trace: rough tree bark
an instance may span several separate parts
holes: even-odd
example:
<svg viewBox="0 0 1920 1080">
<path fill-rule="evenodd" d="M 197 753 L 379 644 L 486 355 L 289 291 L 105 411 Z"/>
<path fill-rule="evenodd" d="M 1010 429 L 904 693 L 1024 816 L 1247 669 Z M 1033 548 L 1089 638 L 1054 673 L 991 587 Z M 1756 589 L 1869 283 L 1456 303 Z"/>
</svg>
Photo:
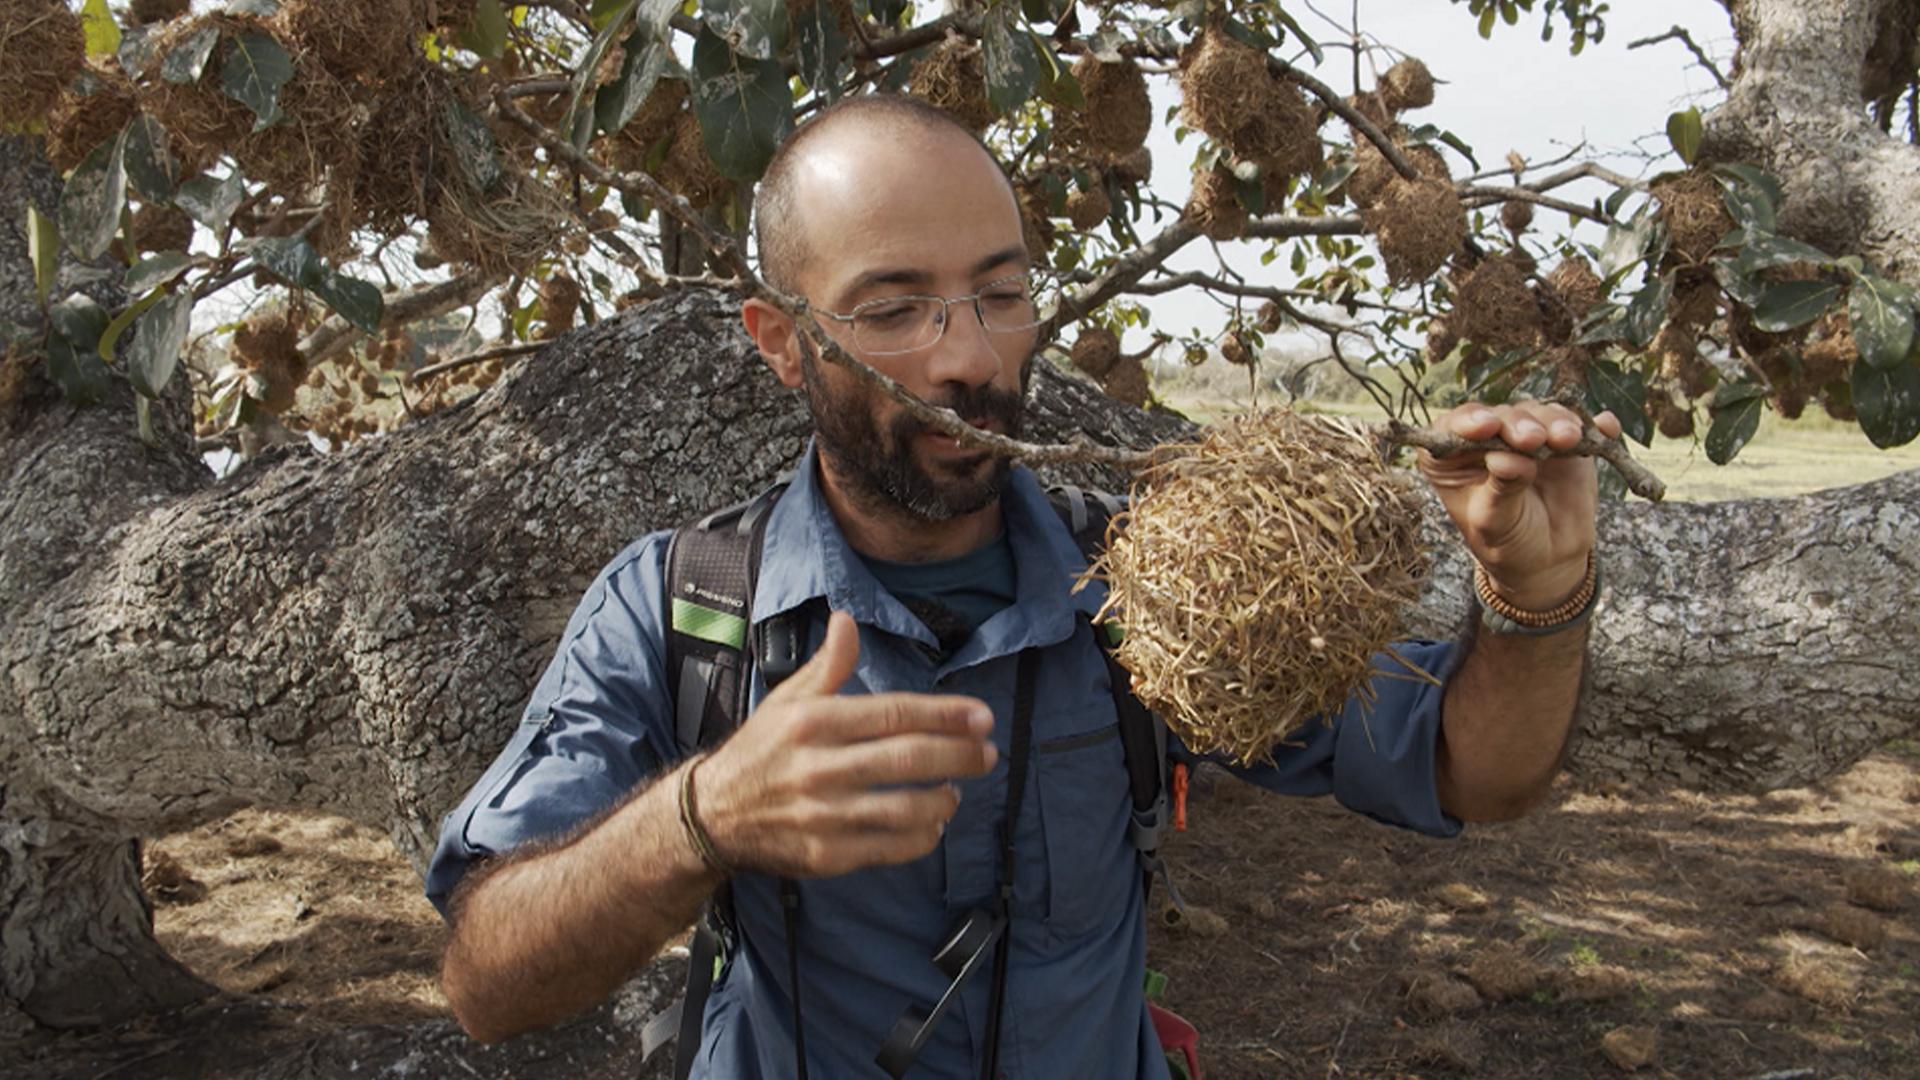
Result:
<svg viewBox="0 0 1920 1080">
<path fill-rule="evenodd" d="M 1781 231 L 1832 252 L 1863 254 L 1893 276 L 1912 283 L 1920 273 L 1920 148 L 1881 132 L 1871 121 L 1865 103 L 1904 87 L 1913 77 L 1920 3 L 1915 0 L 1727 0 L 1739 46 L 1729 99 L 1707 116 L 1703 160 L 1753 163 L 1781 179 L 1786 197 L 1778 212 Z"/>
</svg>

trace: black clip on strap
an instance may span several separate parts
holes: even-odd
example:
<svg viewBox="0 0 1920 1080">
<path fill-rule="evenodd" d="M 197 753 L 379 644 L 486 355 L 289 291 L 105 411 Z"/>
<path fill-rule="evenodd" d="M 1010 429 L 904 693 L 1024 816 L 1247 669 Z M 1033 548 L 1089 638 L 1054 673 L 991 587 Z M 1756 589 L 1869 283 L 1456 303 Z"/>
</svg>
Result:
<svg viewBox="0 0 1920 1080">
<path fill-rule="evenodd" d="M 1006 919 L 976 908 L 970 912 L 959 927 L 934 955 L 933 961 L 950 980 L 949 986 L 931 1012 L 910 1005 L 891 1030 L 875 1061 L 887 1074 L 897 1080 L 911 1067 L 925 1043 L 968 979 L 981 965 L 1005 931 Z"/>
</svg>

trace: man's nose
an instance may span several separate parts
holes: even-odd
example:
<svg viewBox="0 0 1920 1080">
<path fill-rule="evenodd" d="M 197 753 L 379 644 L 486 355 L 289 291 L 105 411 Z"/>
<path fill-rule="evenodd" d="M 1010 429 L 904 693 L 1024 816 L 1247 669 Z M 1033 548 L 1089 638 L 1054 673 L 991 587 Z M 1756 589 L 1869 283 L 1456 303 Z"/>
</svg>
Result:
<svg viewBox="0 0 1920 1080">
<path fill-rule="evenodd" d="M 1002 362 L 995 335 L 989 332 L 982 323 L 973 304 L 968 302 L 951 304 L 946 311 L 947 324 L 940 339 L 931 351 L 926 372 L 928 380 L 936 385 L 955 382 L 970 386 L 986 385 L 999 374 Z"/>
</svg>

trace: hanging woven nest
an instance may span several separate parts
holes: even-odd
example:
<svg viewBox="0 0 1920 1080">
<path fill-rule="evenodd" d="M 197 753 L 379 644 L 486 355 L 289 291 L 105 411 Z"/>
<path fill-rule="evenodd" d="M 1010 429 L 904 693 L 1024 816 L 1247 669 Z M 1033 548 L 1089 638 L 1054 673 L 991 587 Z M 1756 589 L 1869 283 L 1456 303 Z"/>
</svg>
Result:
<svg viewBox="0 0 1920 1080">
<path fill-rule="evenodd" d="M 1133 676 L 1133 689 L 1197 753 L 1220 752 L 1245 765 L 1263 761 L 1301 725 L 1336 714 L 1356 692 L 1365 706 L 1372 674 L 1425 679 L 1425 674 L 1374 661 L 1404 633 L 1403 612 L 1417 597 L 1429 567 L 1416 535 L 1421 510 L 1415 483 L 1381 462 L 1371 434 L 1348 420 L 1273 410 L 1239 418 L 1210 430 L 1196 446 L 1177 449 L 1138 476 L 1130 508 L 1110 530 L 1108 549 L 1088 573 L 1110 589 L 1101 614 L 1125 625 L 1117 657 Z"/>
<path fill-rule="evenodd" d="M 1144 147 L 1154 119 L 1146 79 L 1132 59 L 1108 64 L 1088 54 L 1075 63 L 1072 72 L 1085 101 L 1082 107 L 1057 111 L 1055 143 L 1085 151 L 1090 158 L 1103 164 L 1117 161 Z"/>
<path fill-rule="evenodd" d="M 86 60 L 85 39 L 80 19 L 63 3 L 56 4 L 43 0 L 0 0 L 0 125 L 11 127 L 42 117 Z"/>
<path fill-rule="evenodd" d="M 1238 182 L 1232 172 L 1217 163 L 1213 168 L 1195 173 L 1190 198 L 1182 216 L 1198 224 L 1206 236 L 1215 240 L 1234 240 L 1245 233 L 1249 215 L 1238 194 Z"/>
<path fill-rule="evenodd" d="M 1397 284 L 1423 280 L 1440 269 L 1462 246 L 1468 234 L 1468 217 L 1454 186 L 1442 180 L 1424 179 L 1411 181 L 1397 178 L 1390 182 L 1373 204 L 1362 211 L 1362 221 L 1374 235 L 1391 280 Z"/>
<path fill-rule="evenodd" d="M 90 60 L 83 73 L 76 78 L 56 103 L 47 122 L 46 155 L 57 172 L 65 173 L 77 166 L 94 148 L 119 133 L 139 110 L 132 81 L 121 71 L 118 62 Z"/>
<path fill-rule="evenodd" d="M 980 47 L 959 37 L 949 37 L 915 66 L 908 82 L 908 92 L 945 111 L 964 127 L 977 134 L 984 131 L 993 121 L 996 115 L 988 98 Z"/>
<path fill-rule="evenodd" d="M 1427 107 L 1433 103 L 1435 95 L 1435 84 L 1432 74 L 1423 62 L 1415 58 L 1409 57 L 1392 66 L 1381 78 L 1378 88 L 1385 107 L 1396 113 L 1407 110 Z"/>
</svg>

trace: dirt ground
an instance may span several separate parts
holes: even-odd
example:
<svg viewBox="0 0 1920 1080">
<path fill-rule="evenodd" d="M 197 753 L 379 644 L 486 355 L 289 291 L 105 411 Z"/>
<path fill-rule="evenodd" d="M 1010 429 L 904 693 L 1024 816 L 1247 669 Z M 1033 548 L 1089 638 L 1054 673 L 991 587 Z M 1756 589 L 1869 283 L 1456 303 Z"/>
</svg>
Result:
<svg viewBox="0 0 1920 1080">
<path fill-rule="evenodd" d="M 1474 828 L 1455 841 L 1436 841 L 1372 824 L 1328 802 L 1278 799 L 1212 772 L 1196 778 L 1189 829 L 1168 850 L 1188 909 L 1177 922 L 1157 912 L 1149 960 L 1170 977 L 1165 1002 L 1200 1026 L 1206 1077 L 1612 1077 L 1639 1061 L 1643 1077 L 1913 1078 L 1920 1068 L 1920 746 L 1899 744 L 1822 785 L 1751 798 L 1632 791 L 1563 792 L 1551 807 L 1518 824 Z M 247 1076 L 295 1075 L 279 1048 L 305 1045 L 301 1076 L 357 1074 L 380 1054 L 329 1047 L 323 1067 L 313 1038 L 350 1026 L 412 1033 L 415 1044 L 380 1074 L 435 1076 L 418 1032 L 446 1051 L 473 1052 L 447 1024 L 433 976 L 442 930 L 412 871 L 378 832 L 334 819 L 245 810 L 223 821 L 149 844 L 146 861 L 160 939 L 226 996 L 175 1022 L 33 1047 L 22 1076 L 207 1076 L 195 1062 L 246 1057 L 266 1063 Z M 588 1064 L 526 1050 L 520 1060 L 495 1056 L 493 1075 L 634 1075 L 630 1051 Z M 620 1044 L 620 1026 L 606 1020 L 591 1041 Z"/>
</svg>

